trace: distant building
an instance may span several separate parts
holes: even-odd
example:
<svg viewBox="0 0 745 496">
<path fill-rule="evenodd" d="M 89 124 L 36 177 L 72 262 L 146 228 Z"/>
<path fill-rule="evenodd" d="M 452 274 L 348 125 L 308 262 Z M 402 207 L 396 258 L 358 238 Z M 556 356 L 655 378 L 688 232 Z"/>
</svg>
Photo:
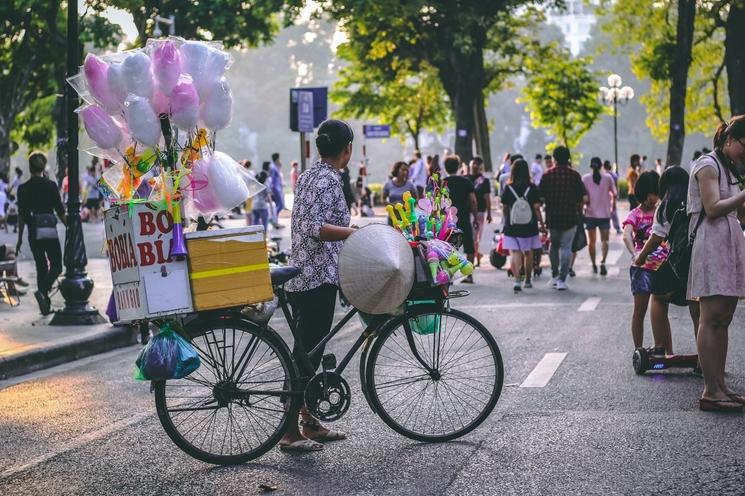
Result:
<svg viewBox="0 0 745 496">
<path fill-rule="evenodd" d="M 546 12 L 547 22 L 556 26 L 561 30 L 564 36 L 564 42 L 574 56 L 577 56 L 581 50 L 583 45 L 591 36 L 591 30 L 597 19 L 594 13 L 594 5 L 597 0 L 565 0 L 566 9 L 551 8 Z"/>
</svg>

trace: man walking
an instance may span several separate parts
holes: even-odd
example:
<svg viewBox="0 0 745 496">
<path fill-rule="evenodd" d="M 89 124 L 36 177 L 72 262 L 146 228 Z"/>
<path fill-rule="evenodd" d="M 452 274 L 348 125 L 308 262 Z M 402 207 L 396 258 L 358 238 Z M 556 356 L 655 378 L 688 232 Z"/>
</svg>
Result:
<svg viewBox="0 0 745 496">
<path fill-rule="evenodd" d="M 28 241 L 35 261 L 37 276 L 37 290 L 34 294 L 42 314 L 47 315 L 51 310 L 51 302 L 48 294 L 62 270 L 62 255 L 56 227 L 57 221 L 55 214 L 66 223 L 64 208 L 56 184 L 43 176 L 47 162 L 46 155 L 40 152 L 33 152 L 29 157 L 30 179 L 18 187 L 19 228 L 16 253 L 20 253 L 25 225 L 29 227 Z"/>
<path fill-rule="evenodd" d="M 551 242 L 550 257 L 552 276 L 550 286 L 558 290 L 567 290 L 566 280 L 572 256 L 571 250 L 573 238 L 577 228 L 578 216 L 585 195 L 584 188 L 580 174 L 571 168 L 569 148 L 562 146 L 554 148 L 553 157 L 556 166 L 544 173 L 540 186 L 541 195 L 544 199 L 546 208 L 546 223 L 549 229 Z"/>
<path fill-rule="evenodd" d="M 285 206 L 283 186 L 283 180 L 281 170 L 280 154 L 276 152 L 271 155 L 272 161 L 270 166 L 271 192 L 275 207 L 273 213 L 272 223 L 275 229 L 284 227 L 279 222 L 279 215 Z"/>
<path fill-rule="evenodd" d="M 419 198 L 423 198 L 428 176 L 427 168 L 420 151 L 415 151 L 415 160 L 410 169 L 409 174 L 409 178 L 415 186 L 417 190 Z"/>
<path fill-rule="evenodd" d="M 543 154 L 537 153 L 533 162 L 530 167 L 531 174 L 533 183 L 537 186 L 539 186 L 541 181 L 542 176 L 544 172 L 542 162 Z"/>
<path fill-rule="evenodd" d="M 464 176 L 458 175 L 458 171 L 461 165 L 461 161 L 459 155 L 452 155 L 445 157 L 444 166 L 448 176 L 443 183 L 448 187 L 453 206 L 457 208 L 458 216 L 457 226 L 462 232 L 462 242 L 464 251 L 468 260 L 473 263 L 475 256 L 475 249 L 473 235 L 473 227 L 478 228 L 478 222 L 471 223 L 471 215 L 478 212 L 477 205 L 477 201 L 473 184 L 469 178 Z M 469 275 L 462 280 L 463 283 L 473 283 L 473 276 Z"/>
</svg>

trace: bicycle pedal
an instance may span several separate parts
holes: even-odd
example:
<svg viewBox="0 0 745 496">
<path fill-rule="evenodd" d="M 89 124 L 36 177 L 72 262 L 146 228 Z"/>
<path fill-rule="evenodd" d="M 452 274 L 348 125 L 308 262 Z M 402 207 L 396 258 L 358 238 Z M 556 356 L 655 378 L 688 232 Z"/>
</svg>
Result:
<svg viewBox="0 0 745 496">
<path fill-rule="evenodd" d="M 324 371 L 331 370 L 335 369 L 337 365 L 336 358 L 334 354 L 329 353 L 322 357 L 322 366 Z"/>
</svg>

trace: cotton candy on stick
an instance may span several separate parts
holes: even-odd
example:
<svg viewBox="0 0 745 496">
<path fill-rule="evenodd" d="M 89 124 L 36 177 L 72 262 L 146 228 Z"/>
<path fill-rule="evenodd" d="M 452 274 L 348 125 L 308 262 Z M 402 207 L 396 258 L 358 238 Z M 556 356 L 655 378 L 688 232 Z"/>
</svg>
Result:
<svg viewBox="0 0 745 496">
<path fill-rule="evenodd" d="M 107 150 L 116 149 L 120 144 L 122 140 L 122 131 L 120 127 L 109 114 L 99 107 L 94 105 L 86 106 L 81 112 L 81 115 L 86 131 L 89 136 L 100 149 Z"/>
<path fill-rule="evenodd" d="M 116 100 L 119 107 L 123 107 L 125 101 L 128 93 L 124 79 L 122 63 L 110 63 L 107 75 L 107 82 L 110 93 Z"/>
<path fill-rule="evenodd" d="M 152 59 L 153 74 L 160 90 L 166 95 L 170 94 L 174 87 L 177 83 L 181 74 L 181 55 L 174 41 L 168 40 L 157 45 L 153 52 Z"/>
<path fill-rule="evenodd" d="M 133 138 L 142 144 L 149 147 L 155 147 L 159 142 L 161 134 L 160 122 L 150 103 L 146 98 L 134 95 L 130 95 L 127 99 L 125 105 L 125 116 Z"/>
<path fill-rule="evenodd" d="M 214 82 L 206 92 L 202 101 L 200 116 L 206 127 L 213 131 L 218 131 L 227 127 L 232 119 L 232 110 L 233 102 L 232 93 L 226 78 L 222 78 L 218 81 Z"/>
<path fill-rule="evenodd" d="M 127 92 L 150 99 L 153 95 L 154 85 L 151 69 L 151 60 L 147 54 L 142 51 L 137 51 L 127 56 L 122 63 L 122 74 Z"/>
<path fill-rule="evenodd" d="M 208 171 L 208 180 L 214 191 L 219 192 L 219 201 L 222 209 L 229 210 L 246 201 L 248 197 L 249 193 L 248 187 L 244 181 L 240 179 L 238 170 L 241 166 L 228 155 L 222 152 L 216 151 L 210 164 Z"/>
<path fill-rule="evenodd" d="M 200 106 L 199 96 L 189 77 L 183 77 L 174 87 L 171 94 L 171 120 L 180 130 L 189 130 L 195 128 L 199 117 Z"/>
<path fill-rule="evenodd" d="M 92 54 L 88 54 L 84 62 L 83 70 L 90 93 L 108 113 L 114 113 L 120 109 L 120 103 L 116 97 L 110 90 L 108 80 L 109 65 L 98 57 Z"/>
</svg>

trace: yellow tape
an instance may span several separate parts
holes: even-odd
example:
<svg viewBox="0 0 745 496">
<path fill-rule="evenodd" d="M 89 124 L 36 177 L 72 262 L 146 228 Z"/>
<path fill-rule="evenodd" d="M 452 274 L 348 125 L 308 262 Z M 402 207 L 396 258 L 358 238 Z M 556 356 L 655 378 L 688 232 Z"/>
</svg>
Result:
<svg viewBox="0 0 745 496">
<path fill-rule="evenodd" d="M 196 272 L 190 274 L 190 279 L 194 280 L 214 277 L 260 270 L 269 268 L 269 262 L 264 263 L 222 269 L 218 269 Z"/>
</svg>

